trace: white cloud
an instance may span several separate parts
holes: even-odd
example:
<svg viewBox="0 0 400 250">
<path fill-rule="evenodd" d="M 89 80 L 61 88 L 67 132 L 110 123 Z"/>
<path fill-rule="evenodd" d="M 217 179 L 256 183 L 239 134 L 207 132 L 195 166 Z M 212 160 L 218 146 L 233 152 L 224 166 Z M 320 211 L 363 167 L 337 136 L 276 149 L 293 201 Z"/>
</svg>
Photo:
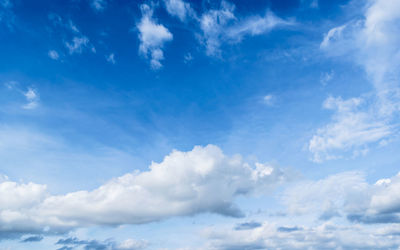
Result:
<svg viewBox="0 0 400 250">
<path fill-rule="evenodd" d="M 247 35 L 253 36 L 263 34 L 268 32 L 275 27 L 282 25 L 291 25 L 294 23 L 280 18 L 275 15 L 270 11 L 266 12 L 265 16 L 250 16 L 243 19 L 239 19 L 234 15 L 235 6 L 232 4 L 225 1 L 222 1 L 220 9 L 210 10 L 203 14 L 200 19 L 200 27 L 202 31 L 202 40 L 206 47 L 206 54 L 212 56 L 220 56 L 221 51 L 220 50 L 221 45 L 225 42 L 234 43 L 240 42 Z"/>
<path fill-rule="evenodd" d="M 332 70 L 329 72 L 325 72 L 321 73 L 320 78 L 320 83 L 324 86 L 326 86 L 334 77 L 334 72 Z"/>
<path fill-rule="evenodd" d="M 145 223 L 164 219 L 173 216 L 194 215 L 200 213 L 213 213 L 230 216 L 241 216 L 243 212 L 233 203 L 236 197 L 253 193 L 264 193 L 277 184 L 286 180 L 286 174 L 280 170 L 269 165 L 259 164 L 254 168 L 242 161 L 240 156 L 226 157 L 218 147 L 210 145 L 205 147 L 195 147 L 192 151 L 186 152 L 174 151 L 160 163 L 152 163 L 148 171 L 131 173 L 114 179 L 94 190 L 73 192 L 63 195 L 50 195 L 46 190 L 45 186 L 34 184 L 28 185 L 9 181 L 5 182 L 3 190 L 14 197 L 12 203 L 0 208 L 0 230 L 5 232 L 24 231 L 43 232 L 46 228 L 49 232 L 58 231 L 63 231 L 76 227 L 95 225 L 112 225 Z M 20 193 L 24 195 L 15 195 Z"/>
<path fill-rule="evenodd" d="M 350 221 L 362 222 L 367 224 L 380 223 L 400 223 L 400 173 L 391 178 L 382 179 L 371 185 L 367 183 L 363 174 L 358 172 L 347 172 L 333 175 L 321 180 L 315 181 L 302 182 L 286 190 L 283 196 L 283 201 L 287 205 L 289 212 L 297 214 L 311 214 L 325 220 L 337 216 L 346 218 Z"/>
<path fill-rule="evenodd" d="M 289 212 L 282 217 L 269 217 L 262 223 L 252 223 L 256 226 L 243 227 L 231 226 L 215 226 L 205 229 L 203 233 L 208 242 L 204 249 L 350 249 L 398 249 L 400 242 L 400 173 L 391 178 L 379 180 L 374 184 L 368 184 L 363 173 L 357 172 L 344 172 L 314 181 L 302 181 L 286 189 L 281 197 Z"/>
<path fill-rule="evenodd" d="M 246 249 L 345 249 L 349 250 L 354 249 L 368 249 L 372 250 L 379 249 L 398 249 L 400 242 L 400 238 L 395 234 L 399 232 L 398 228 L 384 226 L 380 227 L 360 227 L 356 225 L 340 225 L 330 222 L 319 223 L 311 226 L 298 226 L 292 223 L 281 226 L 278 223 L 264 222 L 261 227 L 248 230 L 234 230 L 229 228 L 211 229 L 206 230 L 205 235 L 209 242 L 201 249 L 216 249 L 223 250 Z M 387 231 L 389 233 L 381 233 Z"/>
<path fill-rule="evenodd" d="M 75 237 L 68 237 L 70 238 L 61 239 L 56 242 L 56 245 L 60 245 L 64 246 L 58 249 L 71 249 L 77 247 L 82 247 L 82 249 L 97 249 L 118 250 L 138 250 L 147 248 L 148 244 L 147 241 L 141 240 L 128 239 L 120 243 L 116 242 L 112 239 L 108 239 L 103 241 L 93 240 L 81 240 Z"/>
<path fill-rule="evenodd" d="M 115 54 L 113 53 L 109 54 L 111 55 L 106 56 L 107 63 L 108 62 L 109 62 L 113 64 L 117 63 L 116 62 L 115 58 Z"/>
<path fill-rule="evenodd" d="M 66 49 L 67 47 L 69 51 L 69 54 L 81 54 L 84 50 L 85 49 L 91 49 L 92 52 L 95 52 L 95 50 L 93 46 L 90 43 L 88 38 L 84 36 L 80 36 L 82 37 L 73 37 L 72 41 L 70 42 L 65 42 Z"/>
<path fill-rule="evenodd" d="M 194 59 L 191 53 L 188 53 L 184 55 L 184 63 L 189 63 Z"/>
<path fill-rule="evenodd" d="M 153 10 L 150 6 L 146 4 L 141 5 L 142 16 L 141 20 L 137 25 L 139 32 L 139 38 L 140 42 L 139 51 L 143 56 L 150 57 L 150 64 L 153 69 L 158 69 L 162 67 L 161 61 L 165 58 L 162 49 L 165 43 L 172 40 L 173 36 L 171 32 L 161 24 L 157 24 L 153 18 Z"/>
<path fill-rule="evenodd" d="M 383 140 L 392 133 L 392 126 L 374 110 L 374 106 L 370 107 L 364 103 L 366 101 L 361 98 L 353 98 L 346 100 L 339 98 L 328 97 L 324 103 L 324 108 L 336 111 L 332 118 L 332 122 L 322 128 L 318 129 L 316 133 L 309 142 L 308 147 L 309 151 L 313 154 L 313 161 L 320 162 L 332 159 L 341 158 L 343 152 L 350 151 L 355 155 L 362 150 L 366 149 L 366 145 Z"/>
<path fill-rule="evenodd" d="M 195 17 L 195 13 L 193 9 L 191 8 L 190 4 L 185 2 L 182 0 L 164 0 L 164 1 L 166 8 L 167 11 L 170 15 L 178 17 L 182 22 L 187 21 L 185 20 L 189 17 Z"/>
<path fill-rule="evenodd" d="M 70 41 L 64 41 L 64 45 L 70 55 L 75 54 L 80 54 L 87 49 L 96 54 L 96 49 L 90 41 L 88 37 L 82 34 L 76 25 L 70 20 L 65 20 L 60 16 L 54 13 L 50 13 L 48 16 L 49 19 L 55 27 L 64 29 L 65 32 L 70 35 L 71 39 Z M 48 53 L 49 57 L 53 59 L 58 58 L 58 52 L 51 49 Z"/>
<path fill-rule="evenodd" d="M 10 29 L 13 29 L 14 24 L 15 20 L 15 15 L 13 11 L 12 10 L 13 5 L 11 1 L 12 0 L 0 0 L 0 24 L 3 23 Z"/>
<path fill-rule="evenodd" d="M 51 59 L 56 60 L 60 59 L 59 58 L 59 55 L 57 51 L 53 50 L 49 50 L 48 55 Z"/>
<path fill-rule="evenodd" d="M 320 152 L 331 149 L 354 150 L 354 146 L 364 146 L 388 136 L 396 130 L 392 129 L 397 126 L 394 120 L 400 109 L 400 37 L 398 30 L 400 23 L 400 2 L 395 0 L 374 0 L 367 3 L 364 14 L 364 18 L 352 20 L 343 25 L 331 29 L 325 36 L 320 46 L 328 55 L 344 57 L 363 67 L 370 81 L 373 85 L 375 98 L 367 98 L 366 102 L 373 102 L 373 107 L 363 112 L 352 110 L 344 112 L 339 111 L 335 113 L 332 124 L 328 124 L 325 128 L 320 129 L 310 142 L 309 149 L 314 155 L 314 159 L 318 160 Z M 366 152 L 365 148 L 360 150 Z"/>
<path fill-rule="evenodd" d="M 28 88 L 28 89 L 24 94 L 28 103 L 22 107 L 25 109 L 33 109 L 37 107 L 38 105 L 39 97 L 36 90 L 32 89 L 33 88 Z"/>
<path fill-rule="evenodd" d="M 104 9 L 107 7 L 107 1 L 105 0 L 91 0 L 90 3 L 91 7 L 95 10 L 100 12 L 105 10 Z"/>
<path fill-rule="evenodd" d="M 270 106 L 274 105 L 276 97 L 270 94 L 266 95 L 263 98 L 263 103 L 268 106 Z"/>
</svg>

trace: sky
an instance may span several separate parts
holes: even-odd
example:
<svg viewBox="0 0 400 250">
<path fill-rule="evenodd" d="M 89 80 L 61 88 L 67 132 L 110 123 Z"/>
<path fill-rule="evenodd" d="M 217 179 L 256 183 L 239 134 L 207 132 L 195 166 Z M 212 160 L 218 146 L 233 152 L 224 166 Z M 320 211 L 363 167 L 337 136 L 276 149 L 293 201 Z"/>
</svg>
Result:
<svg viewBox="0 0 400 250">
<path fill-rule="evenodd" d="M 216 0 L 189 1 L 179 0 L 72 0 L 56 1 L 0 0 L 0 250 L 16 249 L 93 250 L 183 249 L 217 250 L 294 249 L 400 249 L 400 0 L 266 0 L 262 1 Z"/>
</svg>

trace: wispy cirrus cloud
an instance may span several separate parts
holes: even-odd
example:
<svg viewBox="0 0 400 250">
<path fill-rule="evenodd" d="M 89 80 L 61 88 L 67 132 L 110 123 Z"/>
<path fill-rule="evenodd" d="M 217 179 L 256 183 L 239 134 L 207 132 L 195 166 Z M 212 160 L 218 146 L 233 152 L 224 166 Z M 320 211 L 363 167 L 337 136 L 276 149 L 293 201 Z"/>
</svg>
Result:
<svg viewBox="0 0 400 250">
<path fill-rule="evenodd" d="M 289 26 L 294 24 L 294 22 L 282 19 L 278 17 L 271 11 L 266 11 L 265 16 L 258 16 L 256 15 L 238 18 L 234 15 L 235 6 L 227 1 L 222 1 L 220 9 L 215 9 L 209 10 L 201 15 L 199 22 L 202 33 L 201 40 L 205 46 L 207 55 L 212 56 L 220 56 L 221 51 L 220 48 L 223 43 L 237 43 L 247 36 L 254 36 L 264 34 L 272 30 L 273 28 L 281 26 Z"/>
<path fill-rule="evenodd" d="M 394 1 L 375 0 L 367 3 L 363 18 L 351 20 L 344 24 L 333 28 L 326 33 L 320 45 L 321 49 L 329 56 L 341 57 L 363 67 L 374 88 L 373 95 L 345 100 L 329 98 L 323 107 L 337 109 L 333 117 L 333 122 L 318 130 L 309 143 L 309 149 L 313 154 L 313 160 L 320 161 L 337 158 L 338 154 L 329 154 L 328 151 L 335 150 L 344 152 L 366 150 L 369 145 L 394 134 L 397 130 L 396 115 L 400 110 L 400 37 L 396 31 L 400 23 L 400 2 Z M 350 106 L 346 109 L 340 109 L 346 103 Z M 338 105 L 327 105 L 329 103 Z"/>
<path fill-rule="evenodd" d="M 92 53 L 96 53 L 96 50 L 94 46 L 90 41 L 88 37 L 83 34 L 72 20 L 63 18 L 59 15 L 51 12 L 48 16 L 49 20 L 55 28 L 60 29 L 60 27 L 65 34 L 61 36 L 69 38 L 64 38 L 64 46 L 67 50 L 70 55 L 75 54 L 80 54 L 86 51 L 91 51 Z M 59 59 L 59 53 L 53 49 L 48 52 L 49 57 L 55 60 Z"/>
</svg>

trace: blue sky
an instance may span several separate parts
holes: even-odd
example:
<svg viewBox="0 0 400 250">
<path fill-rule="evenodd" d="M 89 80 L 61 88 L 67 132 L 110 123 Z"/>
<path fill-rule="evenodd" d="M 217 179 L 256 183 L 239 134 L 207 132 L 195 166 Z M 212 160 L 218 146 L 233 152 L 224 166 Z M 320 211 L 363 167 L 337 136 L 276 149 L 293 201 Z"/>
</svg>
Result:
<svg viewBox="0 0 400 250">
<path fill-rule="evenodd" d="M 399 0 L 337 1 L 308 0 L 266 1 L 199 1 L 165 0 L 156 1 L 80 0 L 52 1 L 0 0 L 0 209 L 0 249 L 318 249 L 398 249 L 400 245 L 400 177 L 399 173 L 400 49 L 400 4 Z"/>
</svg>

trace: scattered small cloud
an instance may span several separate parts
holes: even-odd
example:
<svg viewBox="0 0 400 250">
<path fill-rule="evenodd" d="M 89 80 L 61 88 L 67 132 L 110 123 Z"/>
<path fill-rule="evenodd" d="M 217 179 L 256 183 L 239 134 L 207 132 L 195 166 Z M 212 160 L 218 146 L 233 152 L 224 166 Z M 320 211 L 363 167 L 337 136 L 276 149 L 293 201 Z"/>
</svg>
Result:
<svg viewBox="0 0 400 250">
<path fill-rule="evenodd" d="M 107 0 L 90 0 L 90 6 L 96 11 L 100 12 L 104 11 L 107 6 L 108 5 Z"/>
<path fill-rule="evenodd" d="M 189 63 L 194 59 L 191 53 L 186 53 L 184 56 L 184 63 Z"/>
<path fill-rule="evenodd" d="M 43 236 L 39 235 L 34 235 L 36 236 L 32 236 L 25 238 L 19 242 L 23 243 L 36 242 L 42 241 L 40 240 L 43 240 Z"/>
<path fill-rule="evenodd" d="M 276 97 L 274 95 L 270 94 L 266 95 L 265 95 L 262 100 L 265 105 L 269 106 L 273 106 L 275 103 Z"/>
<path fill-rule="evenodd" d="M 115 64 L 116 62 L 115 58 L 115 54 L 113 53 L 112 53 L 107 56 L 106 57 L 107 62 L 112 63 L 110 64 Z"/>
<path fill-rule="evenodd" d="M 53 50 L 49 50 L 48 52 L 48 56 L 52 59 L 54 60 L 58 60 L 59 59 L 59 55 L 57 51 Z"/>
<path fill-rule="evenodd" d="M 25 97 L 27 102 L 28 103 L 23 106 L 24 109 L 35 109 L 38 105 L 39 100 L 39 96 L 36 90 L 32 89 L 33 88 L 28 88 L 28 89 L 24 94 Z"/>
<path fill-rule="evenodd" d="M 238 224 L 235 226 L 235 230 L 247 230 L 257 228 L 262 226 L 262 224 L 258 222 L 246 222 L 244 223 Z"/>
<path fill-rule="evenodd" d="M 186 21 L 188 17 L 194 17 L 196 16 L 194 11 L 191 7 L 189 3 L 185 2 L 182 0 L 164 0 L 164 3 L 166 7 L 167 12 L 172 16 L 178 17 L 182 22 Z"/>
<path fill-rule="evenodd" d="M 321 73 L 320 78 L 320 83 L 324 86 L 326 86 L 334 77 L 334 73 L 332 69 L 331 71 L 327 72 L 325 72 Z"/>
<path fill-rule="evenodd" d="M 72 20 L 68 19 L 66 20 L 59 15 L 54 13 L 49 13 L 48 18 L 53 25 L 58 28 L 62 28 L 66 34 L 71 38 L 64 40 L 64 45 L 70 55 L 75 54 L 80 54 L 89 49 L 92 53 L 96 53 L 96 50 L 94 46 L 90 41 L 88 37 L 82 34 L 82 33 L 74 23 Z M 59 53 L 51 49 L 48 54 L 51 59 L 58 60 L 54 58 L 56 58 Z"/>
<path fill-rule="evenodd" d="M 96 52 L 95 48 L 91 45 L 88 38 L 84 36 L 80 36 L 82 37 L 74 37 L 71 42 L 65 42 L 65 46 L 68 48 L 69 52 L 69 54 L 80 54 L 82 53 L 84 49 L 88 48 L 89 49 L 94 53 Z"/>
<path fill-rule="evenodd" d="M 165 43 L 169 41 L 172 41 L 173 37 L 172 33 L 164 26 L 161 24 L 157 24 L 153 17 L 153 8 L 146 4 L 142 4 L 141 7 L 142 17 L 140 21 L 137 25 L 137 28 L 139 32 L 139 39 L 140 41 L 139 52 L 147 58 L 150 57 L 150 65 L 152 69 L 156 70 L 161 68 L 162 66 L 161 62 L 164 58 L 163 48 Z"/>
</svg>

